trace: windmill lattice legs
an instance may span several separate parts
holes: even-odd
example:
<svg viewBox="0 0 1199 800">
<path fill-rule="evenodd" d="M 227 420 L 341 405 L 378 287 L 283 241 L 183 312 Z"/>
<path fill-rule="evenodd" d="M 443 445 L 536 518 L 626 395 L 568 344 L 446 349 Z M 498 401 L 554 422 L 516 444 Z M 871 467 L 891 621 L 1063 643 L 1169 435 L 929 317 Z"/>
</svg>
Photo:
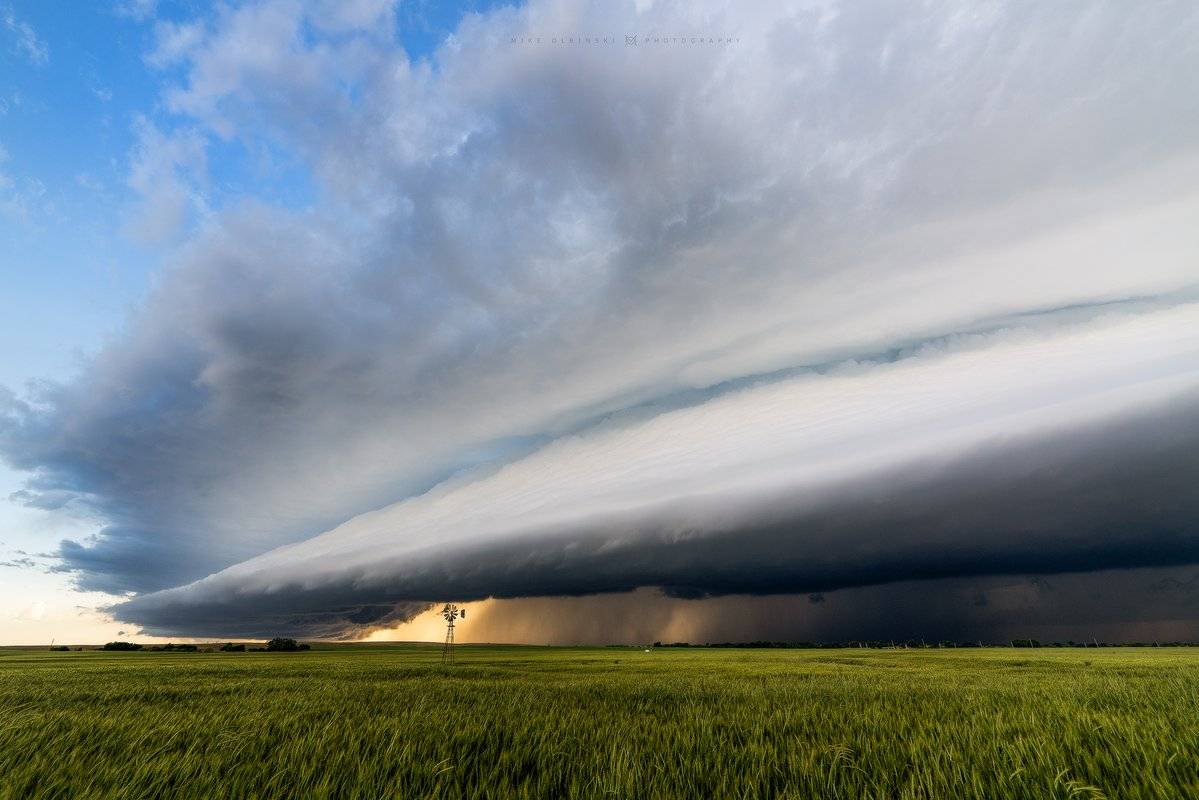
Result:
<svg viewBox="0 0 1199 800">
<path fill-rule="evenodd" d="M 448 603 L 443 607 L 442 614 L 447 623 L 446 637 L 442 654 L 442 665 L 451 665 L 455 664 L 454 649 L 454 632 L 456 619 L 464 619 L 466 611 L 453 604 Z"/>
</svg>

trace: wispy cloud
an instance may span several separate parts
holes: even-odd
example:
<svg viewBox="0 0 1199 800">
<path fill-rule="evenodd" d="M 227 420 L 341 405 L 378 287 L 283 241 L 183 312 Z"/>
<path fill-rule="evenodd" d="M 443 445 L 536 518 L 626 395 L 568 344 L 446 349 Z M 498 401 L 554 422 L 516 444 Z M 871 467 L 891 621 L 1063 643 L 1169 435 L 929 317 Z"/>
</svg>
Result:
<svg viewBox="0 0 1199 800">
<path fill-rule="evenodd" d="M 139 22 L 154 18 L 158 10 L 158 0 L 119 0 L 115 5 L 115 10 L 118 15 L 130 18 Z"/>
<path fill-rule="evenodd" d="M 49 62 L 50 52 L 46 43 L 39 38 L 32 26 L 17 17 L 11 6 L 0 6 L 0 19 L 8 36 L 11 47 L 35 66 L 43 66 Z"/>
<path fill-rule="evenodd" d="M 205 24 L 201 21 L 182 23 L 162 21 L 155 25 L 155 47 L 145 57 L 146 63 L 154 67 L 161 69 L 182 61 L 202 43 L 206 35 Z"/>
<path fill-rule="evenodd" d="M 203 137 L 195 131 L 183 129 L 165 133 L 143 117 L 135 120 L 134 131 L 138 142 L 136 150 L 132 153 L 128 184 L 139 199 L 128 218 L 125 232 L 137 241 L 149 244 L 161 244 L 173 241 L 205 211 L 204 188 L 207 183 L 207 152 Z"/>
<path fill-rule="evenodd" d="M 0 142 L 0 216 L 20 225 L 29 225 L 34 223 L 39 211 L 45 210 L 46 204 L 45 198 L 47 193 L 45 185 L 38 179 L 25 176 L 14 176 L 7 169 L 10 158 L 8 152 Z"/>
</svg>

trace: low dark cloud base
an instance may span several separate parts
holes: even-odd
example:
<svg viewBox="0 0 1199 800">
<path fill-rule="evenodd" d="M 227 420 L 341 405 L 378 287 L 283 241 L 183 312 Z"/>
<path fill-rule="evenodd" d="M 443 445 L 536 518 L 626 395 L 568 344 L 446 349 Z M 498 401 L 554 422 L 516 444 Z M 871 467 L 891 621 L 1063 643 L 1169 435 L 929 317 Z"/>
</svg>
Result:
<svg viewBox="0 0 1199 800">
<path fill-rule="evenodd" d="M 847 589 L 825 594 L 819 604 L 806 595 L 738 595 L 698 600 L 674 599 L 652 590 L 581 597 L 525 598 L 474 604 L 469 621 L 458 633 L 464 641 L 550 644 L 684 642 L 699 644 L 743 641 L 844 642 L 853 640 L 1004 643 L 1016 638 L 1034 638 L 1046 643 L 1199 641 L 1199 567 L 1122 569 L 1048 576 L 989 576 L 906 582 Z"/>
<path fill-rule="evenodd" d="M 281 630 L 305 635 L 350 636 L 401 621 L 438 600 L 588 595 L 658 586 L 669 597 L 697 599 L 717 596 L 827 593 L 853 587 L 997 575 L 1046 575 L 1199 564 L 1199 404 L 1193 394 L 1122 420 L 1047 437 L 1007 437 L 957 457 L 915 463 L 806 496 L 791 492 L 752 498 L 731 516 L 722 501 L 700 497 L 685 507 L 599 520 L 579 528 L 435 550 L 391 562 L 383 552 L 374 572 L 342 573 L 330 579 L 279 580 L 263 590 L 233 570 L 182 588 L 136 597 L 111 609 L 115 616 L 159 634 L 206 635 L 231 632 L 264 635 Z M 735 519 L 724 527 L 695 525 L 709 506 L 714 519 Z M 1105 623 L 1101 607 L 1086 624 Z"/>
</svg>

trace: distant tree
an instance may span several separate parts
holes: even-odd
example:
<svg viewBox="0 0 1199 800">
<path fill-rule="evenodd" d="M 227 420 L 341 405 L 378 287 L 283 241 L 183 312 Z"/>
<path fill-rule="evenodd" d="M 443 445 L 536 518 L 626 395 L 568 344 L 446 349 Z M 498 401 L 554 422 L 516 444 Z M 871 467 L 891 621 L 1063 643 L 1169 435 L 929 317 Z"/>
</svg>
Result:
<svg viewBox="0 0 1199 800">
<path fill-rule="evenodd" d="M 51 646 L 49 651 L 58 652 L 66 652 L 70 651 L 70 646 L 60 645 L 58 646 Z"/>
<path fill-rule="evenodd" d="M 144 647 L 141 644 L 122 641 L 115 641 L 104 644 L 102 649 L 108 651 L 131 651 L 140 650 Z"/>
<path fill-rule="evenodd" d="M 247 646 L 243 643 L 223 643 L 219 649 L 223 652 L 244 652 Z"/>
<path fill-rule="evenodd" d="M 301 649 L 295 639 L 282 637 L 277 637 L 267 642 L 265 649 L 269 652 L 295 652 Z"/>
</svg>

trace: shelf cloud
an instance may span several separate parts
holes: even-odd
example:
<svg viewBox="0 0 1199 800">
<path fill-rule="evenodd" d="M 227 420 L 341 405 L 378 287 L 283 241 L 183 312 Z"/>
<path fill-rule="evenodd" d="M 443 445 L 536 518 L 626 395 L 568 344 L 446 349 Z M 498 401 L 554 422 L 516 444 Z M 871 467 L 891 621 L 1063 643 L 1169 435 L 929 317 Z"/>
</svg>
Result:
<svg viewBox="0 0 1199 800">
<path fill-rule="evenodd" d="M 895 585 L 974 598 L 1002 579 L 1164 570 L 1182 586 L 1199 556 L 1199 170 L 1199 100 L 1188 78 L 1199 70 L 1199 14 L 1190 3 L 1001 6 L 815 2 L 771 4 L 531 2 L 468 16 L 430 58 L 410 59 L 385 2 L 334 15 L 332 5 L 281 0 L 229 6 L 201 23 L 161 25 L 150 63 L 165 70 L 163 103 L 180 122 L 173 132 L 144 127 L 135 166 L 164 165 L 180 198 L 202 182 L 203 149 L 218 141 L 285 151 L 306 173 L 302 197 L 248 197 L 214 209 L 188 198 L 172 205 L 170 226 L 182 240 L 154 292 L 74 379 L 0 397 L 0 454 L 31 476 L 20 501 L 101 521 L 91 540 L 62 542 L 57 562 L 81 587 L 118 594 L 110 613 L 149 632 L 176 635 L 354 635 L 403 622 L 437 600 L 569 596 L 661 589 L 667 602 L 794 593 L 824 614 L 848 589 Z M 1123 605 L 1091 603 L 1088 619 L 1136 628 Z M 130 228 L 163 227 L 152 196 Z"/>
<path fill-rule="evenodd" d="M 310 614 L 324 626 L 337 611 L 349 630 L 405 619 L 440 595 L 463 599 L 612 592 L 652 585 L 683 599 L 730 594 L 809 593 L 910 580 L 1003 574 L 1044 574 L 1184 564 L 1199 560 L 1196 447 L 1199 443 L 1199 396 L 1172 369 L 1193 365 L 1199 341 L 1186 342 L 1181 357 L 1126 369 L 1122 387 L 1099 381 L 1092 361 L 1113 353 L 1115 343 L 1091 333 L 1051 358 L 1049 346 L 1038 342 L 1036 366 L 1027 364 L 1027 344 L 1009 357 L 988 351 L 989 379 L 969 371 L 975 353 L 913 358 L 918 362 L 787 381 L 750 389 L 641 421 L 563 438 L 499 469 L 356 518 L 321 536 L 264 554 L 186 586 L 131 599 L 117 611 L 158 631 L 189 618 L 193 630 L 217 631 L 234 619 L 303 631 Z M 1039 391 L 1062 397 L 1090 383 L 1082 398 L 1047 403 Z M 1028 369 L 1055 373 L 1032 384 L 1018 379 Z"/>
</svg>

